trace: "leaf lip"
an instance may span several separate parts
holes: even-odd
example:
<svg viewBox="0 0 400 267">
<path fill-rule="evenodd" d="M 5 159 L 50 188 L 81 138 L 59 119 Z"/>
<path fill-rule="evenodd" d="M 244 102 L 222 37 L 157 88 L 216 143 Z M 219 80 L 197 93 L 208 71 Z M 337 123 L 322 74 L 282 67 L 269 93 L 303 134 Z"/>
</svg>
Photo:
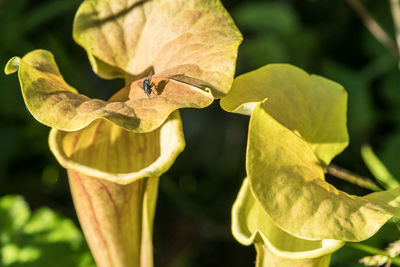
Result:
<svg viewBox="0 0 400 267">
<path fill-rule="evenodd" d="M 237 107 L 231 110 L 228 110 L 222 103 L 224 102 L 220 101 L 220 105 L 223 110 L 230 113 L 235 113 L 243 115 L 250 116 L 255 107 L 259 104 L 259 101 L 249 102 L 243 103 L 241 104 Z M 269 98 L 265 98 L 266 101 Z"/>
<path fill-rule="evenodd" d="M 272 244 L 264 234 L 260 230 L 256 230 L 249 236 L 241 230 L 242 228 L 240 225 L 238 215 L 241 208 L 246 198 L 246 194 L 250 194 L 254 195 L 249 185 L 249 179 L 247 176 L 243 181 L 240 190 L 236 199 L 232 207 L 231 215 L 232 219 L 231 226 L 233 236 L 242 244 L 248 246 L 259 241 L 257 240 L 261 239 L 268 248 L 276 255 L 284 258 L 293 259 L 300 259 L 315 258 L 330 254 L 331 254 L 343 246 L 345 243 L 344 241 L 332 239 L 322 239 L 322 246 L 319 248 L 310 250 L 293 252 L 279 249 Z M 308 238 L 297 237 L 302 239 L 306 239 Z M 308 239 L 311 240 L 321 240 L 319 239 Z M 257 197 L 255 200 L 258 203 Z M 287 233 L 292 235 L 291 233 L 287 232 Z"/>
<path fill-rule="evenodd" d="M 10 61 L 9 59 L 5 66 L 4 71 L 5 74 L 8 75 L 12 74 L 18 71 L 20 65 L 21 59 L 21 58 L 17 56 L 15 56 L 10 59 Z"/>
<path fill-rule="evenodd" d="M 176 131 L 175 137 L 176 135 L 179 145 L 175 147 L 170 151 L 167 152 L 168 156 L 165 161 L 165 155 L 163 158 L 163 150 L 160 154 L 150 165 L 138 171 L 125 173 L 113 173 L 102 171 L 75 161 L 68 158 L 59 145 L 57 139 L 58 135 L 61 131 L 53 127 L 50 131 L 48 140 L 50 149 L 59 163 L 65 168 L 90 176 L 106 180 L 120 184 L 125 185 L 147 177 L 158 177 L 170 168 L 179 154 L 185 149 L 185 141 L 182 132 L 179 113 L 176 111 L 169 116 L 173 118 L 166 121 L 163 125 L 156 129 L 164 130 L 162 128 L 166 123 L 170 123 L 171 131 Z"/>
</svg>

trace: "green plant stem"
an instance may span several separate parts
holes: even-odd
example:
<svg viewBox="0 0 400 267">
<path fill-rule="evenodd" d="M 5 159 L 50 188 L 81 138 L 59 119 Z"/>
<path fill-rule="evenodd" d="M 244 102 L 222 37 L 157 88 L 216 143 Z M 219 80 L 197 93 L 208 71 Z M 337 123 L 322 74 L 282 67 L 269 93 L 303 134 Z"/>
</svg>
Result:
<svg viewBox="0 0 400 267">
<path fill-rule="evenodd" d="M 390 0 L 389 3 L 390 1 L 391 10 L 394 24 L 396 33 L 396 39 L 398 51 L 399 55 L 400 53 L 400 5 L 399 0 Z"/>
<path fill-rule="evenodd" d="M 380 255 L 388 257 L 388 261 L 397 265 L 400 266 L 400 258 L 396 257 L 392 257 L 385 251 L 368 245 L 360 243 L 346 243 L 346 246 L 366 252 L 369 254 L 374 255 Z"/>
<path fill-rule="evenodd" d="M 346 0 L 349 4 L 360 17 L 366 27 L 379 42 L 389 50 L 399 59 L 399 51 L 397 48 L 396 44 L 392 39 L 386 32 L 372 16 L 359 0 Z"/>
<path fill-rule="evenodd" d="M 382 191 L 382 189 L 377 185 L 369 178 L 361 176 L 344 169 L 333 164 L 330 164 L 330 165 L 326 167 L 327 173 L 335 177 L 346 181 L 367 189 L 374 191 Z"/>
<path fill-rule="evenodd" d="M 400 184 L 387 169 L 375 154 L 370 146 L 364 145 L 361 149 L 361 154 L 365 164 L 370 171 L 376 179 L 380 184 L 383 187 L 387 190 L 393 189 L 399 186 L 400 186 Z"/>
</svg>

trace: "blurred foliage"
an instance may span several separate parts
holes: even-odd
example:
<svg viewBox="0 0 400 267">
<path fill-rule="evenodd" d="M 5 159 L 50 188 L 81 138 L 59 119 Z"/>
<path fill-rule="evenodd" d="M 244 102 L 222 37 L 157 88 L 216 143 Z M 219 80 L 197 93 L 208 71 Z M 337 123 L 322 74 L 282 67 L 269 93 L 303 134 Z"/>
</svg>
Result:
<svg viewBox="0 0 400 267">
<path fill-rule="evenodd" d="M 341 83 L 349 93 L 348 118 L 350 145 L 338 158 L 334 159 L 334 163 L 365 176 L 372 176 L 362 161 L 360 150 L 364 143 L 369 143 L 379 158 L 395 178 L 400 176 L 398 153 L 400 148 L 400 77 L 396 60 L 365 28 L 358 17 L 345 1 L 255 0 L 244 1 L 234 0 L 222 0 L 224 5 L 232 15 L 245 39 L 239 49 L 237 74 L 241 74 L 270 63 L 288 63 L 296 65 L 311 73 L 318 74 Z M 230 217 L 231 207 L 245 175 L 245 154 L 248 117 L 223 112 L 217 102 L 205 110 L 181 110 L 187 146 L 170 170 L 160 181 L 160 190 L 154 229 L 155 266 L 181 267 L 190 266 L 252 266 L 255 258 L 254 247 L 242 247 L 232 237 L 230 229 Z M 49 129 L 35 121 L 25 108 L 16 75 L 8 76 L 0 74 L 0 194 L 22 194 L 34 211 L 45 205 L 78 223 L 70 195 L 65 171 L 60 167 L 48 149 L 47 138 Z M 0 65 L 4 66 L 11 56 L 22 56 L 32 50 L 42 48 L 52 51 L 66 81 L 83 93 L 91 97 L 106 99 L 122 86 L 122 81 L 103 81 L 92 73 L 85 51 L 72 41 L 72 28 L 73 16 L 82 0 L 0 0 L 0 28 L 2 35 L 0 45 Z M 365 5 L 388 32 L 393 36 L 393 29 L 388 1 L 363 0 Z M 345 247 L 333 255 L 331 266 L 361 266 L 357 260 L 367 254 Z M 392 223 L 388 223 L 380 232 L 366 243 L 382 248 L 400 236 Z M 359 195 L 370 193 L 365 190 L 328 177 L 328 181 L 342 190 Z M 26 255 L 34 255 L 28 250 L 36 251 L 34 234 L 22 243 L 11 243 L 10 252 L 28 247 Z M 73 259 L 74 250 L 63 250 L 59 256 L 65 261 Z M 49 261 L 38 266 L 55 266 Z M 64 241 L 63 246 L 70 246 Z M 0 224 L 4 221 L 1 215 Z"/>
<path fill-rule="evenodd" d="M 79 266 L 84 267 L 95 266 L 93 259 L 85 243 L 83 236 L 70 219 L 63 218 L 48 208 L 41 208 L 32 213 L 27 204 L 21 196 L 13 195 L 8 195 L 0 198 L 0 266 L 8 266 L 12 267 L 23 266 Z M 62 254 L 62 260 L 59 259 Z"/>
<path fill-rule="evenodd" d="M 247 72 L 248 70 L 260 67 L 268 63 L 282 63 L 301 62 L 301 64 L 296 64 L 304 69 L 309 69 L 314 59 L 312 55 L 317 51 L 321 41 L 316 31 L 314 32 L 303 26 L 298 15 L 290 4 L 283 2 L 247 2 L 237 7 L 233 10 L 232 15 L 239 28 L 244 34 L 244 40 L 239 55 L 239 63 L 237 67 L 239 73 Z"/>
</svg>

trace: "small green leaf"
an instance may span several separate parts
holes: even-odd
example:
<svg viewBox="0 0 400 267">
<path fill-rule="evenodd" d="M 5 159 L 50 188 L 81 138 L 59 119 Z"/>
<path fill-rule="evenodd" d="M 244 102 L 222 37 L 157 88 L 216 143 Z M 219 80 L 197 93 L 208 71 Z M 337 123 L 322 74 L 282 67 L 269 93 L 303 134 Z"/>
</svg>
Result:
<svg viewBox="0 0 400 267">
<path fill-rule="evenodd" d="M 143 84 L 143 80 L 137 81 L 124 88 L 117 94 L 119 98 L 115 97 L 108 102 L 98 99 L 91 99 L 81 94 L 65 82 L 59 71 L 52 54 L 45 50 L 36 50 L 27 54 L 20 60 L 16 57 L 9 61 L 5 70 L 9 72 L 15 71 L 19 62 L 18 74 L 23 96 L 28 109 L 35 118 L 40 122 L 51 127 L 66 131 L 75 131 L 83 128 L 95 120 L 101 118 L 108 120 L 125 129 L 136 132 L 149 132 L 160 126 L 174 110 L 185 107 L 201 108 L 210 105 L 213 100 L 211 93 L 185 83 L 165 77 L 155 77 L 151 80 L 155 85 L 153 94 L 148 97 L 138 84 Z"/>
<path fill-rule="evenodd" d="M 400 216 L 400 188 L 371 194 L 363 197 L 352 196 L 338 190 L 324 180 L 324 171 L 312 148 L 307 141 L 280 123 L 267 113 L 262 102 L 254 108 L 250 121 L 246 164 L 250 187 L 256 199 L 278 227 L 295 236 L 310 239 L 333 239 L 347 241 L 359 241 L 364 240 L 376 233 L 383 224 L 393 216 Z"/>
<path fill-rule="evenodd" d="M 27 204 L 21 196 L 13 196 L 5 196 L 0 199 L 0 244 L 9 241 L 12 237 L 15 232 L 22 231 L 22 228 L 30 217 L 30 210 Z"/>
<path fill-rule="evenodd" d="M 296 67 L 285 64 L 271 64 L 240 76 L 235 79 L 230 93 L 220 101 L 222 108 L 230 112 L 250 115 L 255 105 L 264 100 L 264 108 L 273 118 L 289 129 L 298 133 L 312 146 L 319 159 L 328 165 L 332 158 L 341 152 L 348 145 L 348 135 L 346 126 L 347 94 L 343 87 L 334 82 L 316 75 L 311 75 Z"/>
<path fill-rule="evenodd" d="M 370 146 L 363 146 L 361 149 L 361 154 L 364 161 L 366 165 L 371 172 L 380 184 L 386 189 L 393 189 L 399 186 L 400 186 L 399 180 L 398 182 L 387 169 L 375 154 Z"/>
<path fill-rule="evenodd" d="M 83 241 L 82 235 L 79 231 L 74 225 L 71 220 L 62 218 L 49 208 L 41 208 L 34 213 L 27 224 L 24 227 L 24 233 L 31 235 L 37 235 L 35 239 L 39 242 L 47 243 L 66 242 L 70 243 L 73 248 L 78 248 Z"/>
<path fill-rule="evenodd" d="M 219 1 L 180 0 L 164 1 L 130 1 L 86 0 L 81 5 L 76 15 L 74 23 L 73 36 L 76 42 L 85 48 L 93 68 L 98 75 L 106 79 L 121 77 L 130 80 L 134 77 L 143 77 L 152 70 L 157 75 L 172 75 L 181 74 L 207 83 L 214 96 L 218 97 L 228 92 L 231 86 L 235 69 L 237 50 L 242 38 L 233 21 Z"/>
<path fill-rule="evenodd" d="M 89 252 L 82 235 L 79 230 L 70 219 L 64 218 L 48 208 L 41 208 L 31 214 L 28 205 L 21 196 L 11 196 L 0 197 L 0 266 L 58 266 L 62 267 L 77 266 L 94 266 L 93 260 Z M 60 257 L 63 259 L 61 262 Z"/>
<path fill-rule="evenodd" d="M 2 265 L 0 266 L 14 266 L 20 264 L 28 264 L 34 262 L 40 257 L 41 253 L 41 251 L 37 248 L 29 246 L 19 247 L 15 244 L 9 243 L 1 247 L 1 252 L 0 250 L 1 258 L 0 256 Z"/>
</svg>

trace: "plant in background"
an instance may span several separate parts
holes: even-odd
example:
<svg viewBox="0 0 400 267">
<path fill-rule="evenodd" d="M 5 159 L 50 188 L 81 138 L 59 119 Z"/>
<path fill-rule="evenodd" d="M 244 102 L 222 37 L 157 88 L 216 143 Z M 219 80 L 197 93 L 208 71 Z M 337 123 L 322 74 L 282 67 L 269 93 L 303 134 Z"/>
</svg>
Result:
<svg viewBox="0 0 400 267">
<path fill-rule="evenodd" d="M 48 144 L 60 164 L 68 170 L 69 180 L 76 210 L 90 248 L 98 266 L 152 266 L 152 227 L 157 195 L 158 177 L 168 169 L 185 146 L 180 117 L 177 109 L 185 107 L 202 108 L 212 103 L 213 99 L 223 96 L 229 91 L 233 78 L 237 50 L 241 37 L 232 20 L 219 1 L 127 1 L 87 0 L 82 3 L 75 17 L 73 35 L 76 42 L 85 48 L 94 72 L 104 79 L 124 78 L 126 85 L 107 101 L 92 99 L 80 94 L 63 79 L 50 52 L 37 49 L 21 58 L 15 56 L 8 63 L 4 71 L 9 74 L 17 71 L 26 107 L 39 122 L 52 127 Z M 146 82 L 154 86 L 146 87 Z"/>
<path fill-rule="evenodd" d="M 70 219 L 63 218 L 48 208 L 41 208 L 32 213 L 24 199 L 20 196 L 8 195 L 0 198 L 0 266 L 63 266 L 67 267 L 72 266 L 79 266 L 84 267 L 95 266 L 93 260 L 85 243 L 82 235 Z M 60 255 L 67 255 L 60 260 Z"/>
<path fill-rule="evenodd" d="M 298 68 L 288 65 L 276 65 L 264 67 L 236 78 L 229 94 L 221 100 L 221 106 L 228 111 L 251 116 L 249 127 L 246 164 L 247 174 L 232 211 L 232 230 L 235 237 L 240 243 L 247 245 L 254 244 L 257 251 L 257 266 L 328 266 L 331 254 L 347 242 L 358 242 L 373 236 L 392 216 L 400 216 L 400 187 L 359 197 L 350 195 L 338 190 L 324 180 L 324 173 L 329 162 L 347 146 L 346 110 L 347 94 L 339 84 L 315 75 L 310 75 Z"/>
</svg>

